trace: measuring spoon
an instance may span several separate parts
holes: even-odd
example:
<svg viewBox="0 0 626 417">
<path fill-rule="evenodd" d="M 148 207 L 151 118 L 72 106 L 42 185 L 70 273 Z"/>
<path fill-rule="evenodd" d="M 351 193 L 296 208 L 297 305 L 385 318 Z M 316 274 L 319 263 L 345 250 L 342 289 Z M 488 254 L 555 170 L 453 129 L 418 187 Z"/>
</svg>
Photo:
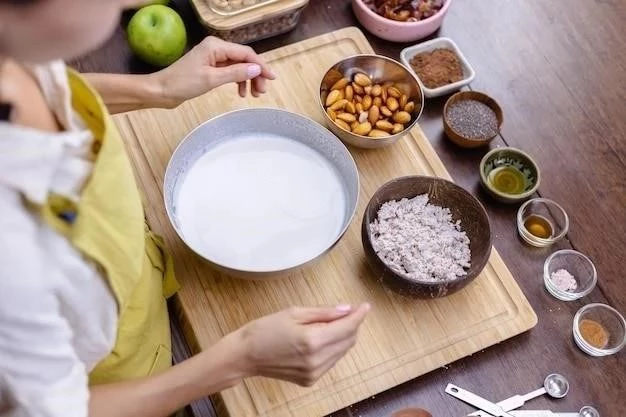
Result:
<svg viewBox="0 0 626 417">
<path fill-rule="evenodd" d="M 553 412 L 549 410 L 521 410 L 511 411 L 510 414 L 514 417 L 600 417 L 599 412 L 594 408 L 590 406 L 585 406 L 578 412 Z"/>
<path fill-rule="evenodd" d="M 497 403 L 497 405 L 505 411 L 508 411 L 516 409 L 524 405 L 528 401 L 543 395 L 547 393 L 551 398 L 562 398 L 566 396 L 569 391 L 569 384 L 567 380 L 564 376 L 555 373 L 549 375 L 545 378 L 543 387 L 525 395 L 516 395 Z M 478 411 L 467 415 L 470 416 L 489 417 L 482 411 Z"/>
</svg>

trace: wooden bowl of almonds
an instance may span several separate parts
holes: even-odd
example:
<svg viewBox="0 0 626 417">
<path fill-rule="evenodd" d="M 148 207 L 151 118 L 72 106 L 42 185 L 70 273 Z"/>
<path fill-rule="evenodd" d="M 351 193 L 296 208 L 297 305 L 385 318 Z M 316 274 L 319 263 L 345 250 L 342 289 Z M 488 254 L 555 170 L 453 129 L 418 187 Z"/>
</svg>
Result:
<svg viewBox="0 0 626 417">
<path fill-rule="evenodd" d="M 491 252 L 492 240 L 488 215 L 480 202 L 465 189 L 445 179 L 425 176 L 408 176 L 392 180 L 378 189 L 371 199 L 365 211 L 362 224 L 362 242 L 367 259 L 384 286 L 403 295 L 429 299 L 447 296 L 464 288 L 479 275 L 487 263 Z"/>
<path fill-rule="evenodd" d="M 345 59 L 331 67 L 323 77 L 320 88 L 320 105 L 329 129 L 345 143 L 359 148 L 379 148 L 393 144 L 416 124 L 422 112 L 424 105 L 423 93 L 419 83 L 411 71 L 401 64 L 389 58 L 376 55 L 357 55 Z"/>
</svg>

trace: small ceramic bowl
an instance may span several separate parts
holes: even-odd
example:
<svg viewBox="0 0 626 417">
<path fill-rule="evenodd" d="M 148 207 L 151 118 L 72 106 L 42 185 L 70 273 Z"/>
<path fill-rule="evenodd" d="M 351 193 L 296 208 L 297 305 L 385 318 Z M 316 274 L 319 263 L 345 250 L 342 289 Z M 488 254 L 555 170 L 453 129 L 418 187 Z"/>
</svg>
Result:
<svg viewBox="0 0 626 417">
<path fill-rule="evenodd" d="M 481 183 L 484 188 L 492 197 L 501 202 L 508 203 L 517 203 L 527 199 L 536 192 L 540 184 L 540 169 L 530 155 L 518 149 L 509 147 L 500 147 L 492 150 L 485 155 L 480 163 L 480 175 Z M 494 183 L 499 184 L 510 189 L 520 190 L 520 192 L 511 193 L 503 191 L 494 187 Z M 508 175 L 506 171 L 511 170 L 517 175 Z"/>
<path fill-rule="evenodd" d="M 319 104 L 327 125 L 334 134 L 345 143 L 356 147 L 369 149 L 385 147 L 395 143 L 409 131 L 417 122 L 422 113 L 424 106 L 424 99 L 422 90 L 419 83 L 413 73 L 400 63 L 387 57 L 376 55 L 357 55 L 344 59 L 331 67 L 325 74 L 320 85 L 320 99 Z M 393 82 L 409 100 L 415 103 L 410 122 L 406 124 L 404 130 L 396 134 L 381 138 L 373 138 L 352 133 L 341 128 L 332 120 L 326 111 L 322 98 L 323 94 L 328 92 L 335 83 L 343 77 L 351 78 L 357 73 L 367 74 L 375 83 Z"/>
<path fill-rule="evenodd" d="M 552 245 L 563 238 L 569 232 L 569 218 L 566 212 L 560 205 L 553 201 L 545 198 L 535 198 L 524 203 L 519 209 L 517 215 L 517 226 L 520 236 L 529 244 L 536 247 L 547 247 Z"/>
<path fill-rule="evenodd" d="M 452 0 L 445 0 L 442 8 L 434 15 L 426 19 L 416 22 L 404 22 L 388 19 L 371 10 L 362 0 L 352 0 L 352 7 L 355 14 L 360 23 L 370 32 L 376 36 L 389 41 L 398 42 L 412 42 L 427 37 L 439 29 L 442 24 L 451 4 Z"/>
<path fill-rule="evenodd" d="M 575 316 L 573 322 L 573 333 L 574 339 L 579 348 L 589 355 L 598 357 L 611 355 L 620 352 L 626 345 L 626 321 L 623 315 L 614 308 L 604 304 L 596 303 L 586 305 L 579 310 Z M 582 331 L 586 328 L 593 332 L 597 340 L 588 340 L 583 336 L 590 332 Z M 602 345 L 597 345 L 599 341 Z"/>
<path fill-rule="evenodd" d="M 404 49 L 401 53 L 401 62 L 408 68 L 414 72 L 424 92 L 425 97 L 432 98 L 446 95 L 458 90 L 472 82 L 475 77 L 475 72 L 455 42 L 451 39 L 444 37 L 440 37 Z M 412 70 L 411 62 L 412 58 L 421 53 L 430 52 L 434 50 L 443 48 L 452 50 L 456 55 L 461 63 L 463 74 L 463 79 L 459 81 L 436 88 L 429 88 L 425 86 L 416 71 Z"/>
<path fill-rule="evenodd" d="M 549 293 L 559 300 L 566 301 L 572 301 L 577 300 L 591 293 L 597 284 L 597 272 L 595 266 L 589 258 L 581 253 L 574 250 L 561 250 L 554 253 L 547 258 L 544 264 L 544 284 Z M 576 282 L 576 288 L 569 291 L 561 289 L 555 282 L 556 277 L 553 278 L 553 274 L 559 275 L 559 270 L 561 274 L 570 274 Z"/>
<path fill-rule="evenodd" d="M 480 201 L 463 188 L 449 181 L 440 178 L 423 176 L 408 176 L 392 180 L 378 189 L 369 202 L 364 215 L 362 225 L 362 242 L 368 261 L 377 272 L 383 284 L 387 287 L 403 295 L 413 296 L 427 299 L 447 296 L 461 290 L 476 278 L 482 271 L 487 263 L 491 253 L 492 241 L 489 220 L 486 212 Z M 378 212 L 383 204 L 388 201 L 414 197 L 423 194 L 429 194 L 429 203 L 442 207 L 446 207 L 450 209 L 453 221 L 460 221 L 461 228 L 467 235 L 470 241 L 471 264 L 466 276 L 456 279 L 437 282 L 415 280 L 395 271 L 385 264 L 375 251 L 372 245 L 370 224 L 377 218 Z"/>
<path fill-rule="evenodd" d="M 443 114 L 443 123 L 446 136 L 454 143 L 464 148 L 476 148 L 488 145 L 499 133 L 503 122 L 503 112 L 497 101 L 484 93 L 473 91 L 463 91 L 455 94 L 448 99 L 444 107 Z M 486 138 L 476 138 L 465 136 L 455 130 L 449 122 L 448 113 L 449 108 L 453 105 L 464 100 L 475 100 L 486 104 L 496 115 L 498 122 L 498 132 L 493 136 Z"/>
</svg>

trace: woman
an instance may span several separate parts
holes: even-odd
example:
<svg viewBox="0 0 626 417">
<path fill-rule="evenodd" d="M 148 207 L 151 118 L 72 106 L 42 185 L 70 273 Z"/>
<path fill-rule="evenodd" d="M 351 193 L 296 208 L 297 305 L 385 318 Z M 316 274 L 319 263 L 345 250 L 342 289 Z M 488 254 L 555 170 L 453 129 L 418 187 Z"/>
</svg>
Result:
<svg viewBox="0 0 626 417">
<path fill-rule="evenodd" d="M 166 299 L 177 287 L 160 241 L 145 224 L 141 201 L 123 145 L 108 114 L 148 107 L 170 108 L 225 83 L 236 82 L 243 97 L 249 88 L 255 97 L 265 92 L 267 81 L 276 78 L 266 63 L 249 48 L 209 37 L 170 67 L 151 75 L 116 75 L 88 74 L 83 78 L 57 61 L 81 55 L 101 44 L 116 27 L 122 9 L 138 5 L 137 0 L 0 0 L 0 416 L 143 416 L 167 416 L 193 400 L 232 386 L 247 377 L 259 375 L 311 386 L 351 348 L 370 305 L 355 307 L 293 308 L 256 320 L 218 341 L 213 347 L 172 368 Z"/>
</svg>

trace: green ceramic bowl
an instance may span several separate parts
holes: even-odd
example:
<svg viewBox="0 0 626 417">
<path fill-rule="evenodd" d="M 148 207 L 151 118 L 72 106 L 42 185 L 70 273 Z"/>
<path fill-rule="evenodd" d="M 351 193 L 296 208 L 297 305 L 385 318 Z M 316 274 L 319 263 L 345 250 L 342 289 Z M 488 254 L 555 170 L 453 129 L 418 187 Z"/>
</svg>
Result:
<svg viewBox="0 0 626 417">
<path fill-rule="evenodd" d="M 535 193 L 539 186 L 540 182 L 540 172 L 536 163 L 530 155 L 518 149 L 509 147 L 499 147 L 488 152 L 481 161 L 480 166 L 480 172 L 481 184 L 488 193 L 497 200 L 506 203 L 517 203 L 526 200 Z"/>
</svg>

